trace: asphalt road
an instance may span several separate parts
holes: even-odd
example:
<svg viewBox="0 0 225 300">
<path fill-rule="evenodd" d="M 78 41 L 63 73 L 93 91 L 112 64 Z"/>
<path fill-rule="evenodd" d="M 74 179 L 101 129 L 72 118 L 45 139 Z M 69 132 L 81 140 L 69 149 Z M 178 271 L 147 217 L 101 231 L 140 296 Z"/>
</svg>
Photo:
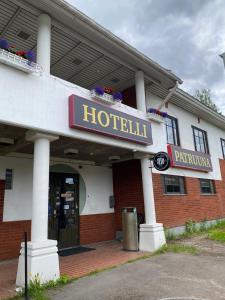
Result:
<svg viewBox="0 0 225 300">
<path fill-rule="evenodd" d="M 52 290 L 47 293 L 51 299 L 60 300 L 109 300 L 113 299 L 120 300 L 134 299 L 159 300 L 225 300 L 225 256 L 211 255 L 202 254 L 198 255 L 180 254 L 169 253 L 123 265 L 115 269 L 103 272 L 96 275 L 80 279 L 60 289 Z"/>
</svg>

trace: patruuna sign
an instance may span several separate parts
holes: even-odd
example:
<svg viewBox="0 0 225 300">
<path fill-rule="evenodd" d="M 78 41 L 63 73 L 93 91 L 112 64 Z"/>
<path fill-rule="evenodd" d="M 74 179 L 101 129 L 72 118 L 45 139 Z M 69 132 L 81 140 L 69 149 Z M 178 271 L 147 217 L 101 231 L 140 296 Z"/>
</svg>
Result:
<svg viewBox="0 0 225 300">
<path fill-rule="evenodd" d="M 148 145 L 152 144 L 152 136 L 151 123 L 147 121 L 109 107 L 93 101 L 91 101 L 75 95 L 71 95 L 69 98 L 69 124 L 70 128 L 76 128 L 91 131 L 97 133 L 131 141 L 137 143 Z"/>
<path fill-rule="evenodd" d="M 199 152 L 189 150 L 176 146 L 172 145 L 168 145 L 167 148 L 168 149 L 168 153 L 171 159 L 170 166 L 173 167 L 185 168 L 202 171 L 207 172 L 212 171 L 212 164 L 210 156 L 206 154 Z"/>
</svg>

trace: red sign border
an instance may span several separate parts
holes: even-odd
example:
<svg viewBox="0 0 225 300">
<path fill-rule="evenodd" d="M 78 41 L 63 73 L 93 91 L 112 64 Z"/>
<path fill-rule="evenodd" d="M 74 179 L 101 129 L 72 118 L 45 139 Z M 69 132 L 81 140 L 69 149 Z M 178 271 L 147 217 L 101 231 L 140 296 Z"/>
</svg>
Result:
<svg viewBox="0 0 225 300">
<path fill-rule="evenodd" d="M 77 129 L 81 129 L 85 131 L 92 132 L 97 133 L 95 134 L 116 138 L 114 139 L 124 140 L 138 144 L 149 146 L 153 144 L 152 129 L 152 125 L 151 128 L 151 137 L 152 141 L 151 143 L 147 143 L 135 140 L 131 138 L 130 139 L 128 138 L 118 136 L 113 134 L 107 133 L 102 132 L 94 129 L 87 128 L 81 125 L 76 125 L 74 124 L 75 118 L 75 114 L 74 105 L 75 97 L 78 97 L 91 102 L 91 101 L 83 97 L 72 94 L 72 95 L 69 96 L 69 127 L 72 128 Z M 148 120 L 141 119 L 137 117 L 135 118 L 142 120 L 143 120 L 150 123 L 150 124 L 152 123 Z M 130 115 L 126 113 L 122 111 L 120 111 L 124 114 L 128 116 Z M 101 103 L 102 106 L 107 107 L 109 107 L 106 105 Z M 94 102 L 99 104 L 100 103 L 96 101 L 92 101 Z"/>
<path fill-rule="evenodd" d="M 167 149 L 168 155 L 169 155 L 171 160 L 170 165 L 171 168 L 185 169 L 189 170 L 202 172 L 207 173 L 212 172 L 213 170 L 212 166 L 211 169 L 208 170 L 198 169 L 186 166 L 179 166 L 175 165 L 172 152 L 172 147 L 175 145 L 167 144 Z M 179 148 L 184 150 L 188 150 L 189 149 L 184 149 L 178 146 L 175 147 L 179 147 Z M 203 153 L 196 151 L 192 151 L 195 152 L 201 154 Z M 212 165 L 212 160 L 211 163 Z M 189 150 L 191 151 L 193 150 Z"/>
</svg>

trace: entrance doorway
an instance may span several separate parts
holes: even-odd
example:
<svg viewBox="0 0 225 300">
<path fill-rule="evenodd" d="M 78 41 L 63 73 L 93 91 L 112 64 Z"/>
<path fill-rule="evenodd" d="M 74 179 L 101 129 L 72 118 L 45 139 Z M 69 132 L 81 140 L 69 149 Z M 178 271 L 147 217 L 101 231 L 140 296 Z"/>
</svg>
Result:
<svg viewBox="0 0 225 300">
<path fill-rule="evenodd" d="M 51 172 L 49 182 L 49 195 L 48 226 L 48 235 L 49 239 L 53 239 L 58 241 L 58 248 L 63 249 L 73 247 L 79 244 L 79 174 L 61 173 L 57 173 Z"/>
</svg>

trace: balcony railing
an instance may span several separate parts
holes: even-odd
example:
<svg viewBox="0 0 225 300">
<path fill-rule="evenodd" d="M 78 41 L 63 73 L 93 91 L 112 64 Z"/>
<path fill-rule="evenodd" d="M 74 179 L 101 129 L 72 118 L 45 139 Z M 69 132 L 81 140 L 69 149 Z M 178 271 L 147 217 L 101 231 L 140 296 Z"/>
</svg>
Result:
<svg viewBox="0 0 225 300">
<path fill-rule="evenodd" d="M 0 63 L 2 63 L 13 67 L 27 73 L 38 73 L 42 72 L 42 70 L 41 66 L 36 63 L 35 63 L 23 58 L 23 57 L 17 55 L 3 49 L 0 49 Z"/>
</svg>

